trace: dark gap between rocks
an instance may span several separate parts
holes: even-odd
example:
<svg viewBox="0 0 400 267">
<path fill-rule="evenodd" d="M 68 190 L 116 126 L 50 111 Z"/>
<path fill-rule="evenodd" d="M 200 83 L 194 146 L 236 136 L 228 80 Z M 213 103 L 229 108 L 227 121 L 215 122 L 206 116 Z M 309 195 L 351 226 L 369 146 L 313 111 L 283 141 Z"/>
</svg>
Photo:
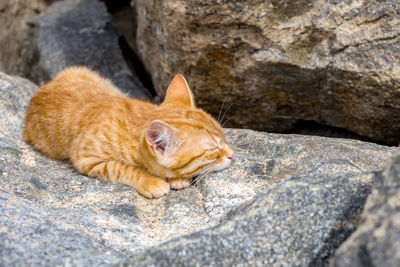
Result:
<svg viewBox="0 0 400 267">
<path fill-rule="evenodd" d="M 135 14 L 134 9 L 130 5 L 130 0 L 114 1 L 108 0 L 104 1 L 109 12 L 112 16 L 118 29 L 120 30 L 121 36 L 118 41 L 121 50 L 124 58 L 129 67 L 134 75 L 139 79 L 139 81 L 144 88 L 148 90 L 151 95 L 157 100 L 157 94 L 155 90 L 151 79 L 151 75 L 147 72 L 140 58 L 135 51 L 136 45 L 134 39 L 136 35 L 136 31 Z"/>
<path fill-rule="evenodd" d="M 357 134 L 348 130 L 341 128 L 330 126 L 320 124 L 314 121 L 302 120 L 298 120 L 292 129 L 288 130 L 282 133 L 288 134 L 292 134 L 309 135 L 329 137 L 334 138 L 338 138 L 353 139 L 362 141 L 366 142 L 375 143 L 381 145 L 390 146 L 397 145 L 395 144 L 385 143 L 385 142 L 374 140 L 370 138 L 363 136 Z"/>
<path fill-rule="evenodd" d="M 111 14 L 122 8 L 129 6 L 130 8 L 130 4 L 131 0 L 120 0 L 116 1 L 108 0 L 102 0 L 106 5 L 108 10 Z"/>
<path fill-rule="evenodd" d="M 145 69 L 145 68 L 142 62 L 135 52 L 131 49 L 128 43 L 124 37 L 120 37 L 118 41 L 123 55 L 129 67 L 134 74 L 134 75 L 138 77 L 138 78 L 142 84 L 149 92 L 153 97 L 154 99 L 157 95 L 152 82 L 151 77 Z"/>
</svg>

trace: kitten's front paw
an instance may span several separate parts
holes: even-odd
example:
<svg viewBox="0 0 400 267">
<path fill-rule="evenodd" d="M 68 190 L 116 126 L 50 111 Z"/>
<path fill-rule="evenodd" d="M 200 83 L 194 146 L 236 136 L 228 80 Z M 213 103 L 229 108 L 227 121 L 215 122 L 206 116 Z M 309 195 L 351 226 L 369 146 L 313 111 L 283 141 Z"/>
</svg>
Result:
<svg viewBox="0 0 400 267">
<path fill-rule="evenodd" d="M 139 186 L 137 187 L 137 191 L 142 195 L 148 198 L 159 198 L 165 195 L 169 192 L 170 188 L 170 184 L 164 181 L 163 179 L 159 178 L 155 178 L 145 177 L 147 178 L 143 179 Z"/>
<path fill-rule="evenodd" d="M 170 184 L 171 188 L 177 190 L 185 188 L 191 185 L 192 178 L 170 178 L 172 179 L 168 179 L 168 181 Z"/>
</svg>

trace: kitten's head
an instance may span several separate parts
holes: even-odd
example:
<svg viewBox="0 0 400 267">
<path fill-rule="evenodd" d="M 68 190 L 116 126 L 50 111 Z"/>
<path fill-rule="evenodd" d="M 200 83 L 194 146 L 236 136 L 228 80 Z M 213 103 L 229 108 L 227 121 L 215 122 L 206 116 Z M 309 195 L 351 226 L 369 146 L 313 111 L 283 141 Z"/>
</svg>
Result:
<svg viewBox="0 0 400 267">
<path fill-rule="evenodd" d="M 167 89 L 166 97 L 164 101 L 153 113 L 156 119 L 152 120 L 146 129 L 145 138 L 146 144 L 152 158 L 153 162 L 150 169 L 156 175 L 170 178 L 175 177 L 192 177 L 210 171 L 216 171 L 224 169 L 230 165 L 233 158 L 233 152 L 226 142 L 222 129 L 219 123 L 208 114 L 195 106 L 192 94 L 183 76 L 177 74 Z"/>
</svg>

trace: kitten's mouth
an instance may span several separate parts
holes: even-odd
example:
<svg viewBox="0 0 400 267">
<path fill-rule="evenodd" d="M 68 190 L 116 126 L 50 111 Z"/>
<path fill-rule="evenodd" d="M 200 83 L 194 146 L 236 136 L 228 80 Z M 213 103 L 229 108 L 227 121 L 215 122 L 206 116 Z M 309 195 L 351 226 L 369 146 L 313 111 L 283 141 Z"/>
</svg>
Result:
<svg viewBox="0 0 400 267">
<path fill-rule="evenodd" d="M 210 173 L 220 171 L 227 169 L 231 165 L 232 159 L 233 158 L 227 158 L 222 162 L 218 164 L 206 166 L 193 175 L 192 177 L 196 179 L 200 177 L 202 177 Z"/>
<path fill-rule="evenodd" d="M 224 161 L 222 163 L 215 165 L 214 169 L 213 167 L 213 172 L 220 171 L 226 169 L 231 165 L 232 160 L 233 156 L 232 158 L 228 158 L 224 159 Z"/>
<path fill-rule="evenodd" d="M 195 184 L 202 180 L 208 174 L 212 172 L 215 172 L 220 171 L 226 169 L 231 165 L 232 159 L 233 158 L 227 158 L 221 163 L 213 166 L 209 166 L 209 167 L 204 169 L 200 171 L 200 173 L 193 176 L 193 180 L 192 184 Z"/>
</svg>

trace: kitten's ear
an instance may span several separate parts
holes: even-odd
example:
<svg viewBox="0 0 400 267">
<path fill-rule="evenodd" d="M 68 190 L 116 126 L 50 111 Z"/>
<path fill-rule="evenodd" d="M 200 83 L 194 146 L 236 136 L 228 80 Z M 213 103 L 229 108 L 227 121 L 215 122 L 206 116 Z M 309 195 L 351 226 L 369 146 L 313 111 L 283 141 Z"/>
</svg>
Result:
<svg viewBox="0 0 400 267">
<path fill-rule="evenodd" d="M 153 120 L 149 125 L 147 129 L 145 138 L 148 146 L 151 151 L 155 154 L 163 155 L 169 155 L 174 152 L 177 144 L 174 141 L 174 137 L 176 129 L 163 122 L 159 120 Z"/>
<path fill-rule="evenodd" d="M 181 74 L 177 74 L 173 79 L 167 89 L 166 95 L 165 99 L 163 103 L 179 103 L 189 107 L 193 107 L 195 106 L 192 93 L 185 79 Z"/>
</svg>

